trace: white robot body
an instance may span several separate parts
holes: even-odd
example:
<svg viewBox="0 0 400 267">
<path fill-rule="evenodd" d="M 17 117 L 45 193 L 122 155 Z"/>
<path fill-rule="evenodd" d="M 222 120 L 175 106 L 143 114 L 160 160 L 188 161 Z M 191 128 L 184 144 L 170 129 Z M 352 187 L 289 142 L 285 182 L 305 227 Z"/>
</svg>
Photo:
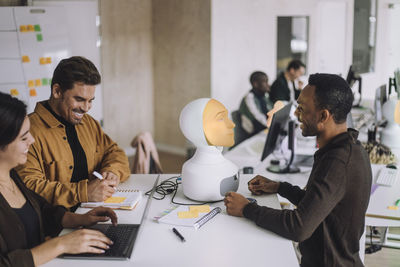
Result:
<svg viewBox="0 0 400 267">
<path fill-rule="evenodd" d="M 182 168 L 182 183 L 184 195 L 189 198 L 198 201 L 215 201 L 222 200 L 227 192 L 232 191 L 237 191 L 239 184 L 239 178 L 238 167 L 230 161 L 224 158 L 218 148 L 214 146 L 199 146 L 196 151 L 195 154 L 192 158 L 185 162 Z"/>
</svg>

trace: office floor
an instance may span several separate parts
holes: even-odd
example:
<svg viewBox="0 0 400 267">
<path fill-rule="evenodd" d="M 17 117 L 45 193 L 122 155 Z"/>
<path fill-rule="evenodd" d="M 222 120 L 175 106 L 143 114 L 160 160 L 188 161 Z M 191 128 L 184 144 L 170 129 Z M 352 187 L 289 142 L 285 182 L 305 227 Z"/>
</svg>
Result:
<svg viewBox="0 0 400 267">
<path fill-rule="evenodd" d="M 365 259 L 365 267 L 379 267 L 383 266 L 388 267 L 398 267 L 399 265 L 400 253 L 400 249 L 382 248 L 381 250 L 372 254 L 366 254 Z M 181 168 L 186 159 L 184 156 L 172 154 L 164 152 L 159 152 L 159 156 L 160 160 L 164 173 L 181 173 Z M 400 234 L 400 227 L 398 228 L 391 228 L 390 231 L 391 233 Z"/>
</svg>

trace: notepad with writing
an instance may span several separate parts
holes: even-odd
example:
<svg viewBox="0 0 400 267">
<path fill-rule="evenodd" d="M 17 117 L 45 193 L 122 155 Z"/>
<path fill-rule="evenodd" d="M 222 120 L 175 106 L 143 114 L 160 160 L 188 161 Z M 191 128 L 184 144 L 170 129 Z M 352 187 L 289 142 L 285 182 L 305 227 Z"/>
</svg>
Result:
<svg viewBox="0 0 400 267">
<path fill-rule="evenodd" d="M 142 197 L 142 192 L 138 190 L 128 189 L 117 189 L 115 193 L 109 198 L 102 202 L 85 202 L 81 203 L 81 207 L 86 208 L 92 208 L 102 206 L 111 208 L 116 209 L 127 209 L 129 210 L 134 209 Z"/>
<path fill-rule="evenodd" d="M 222 211 L 219 207 L 214 208 L 211 210 L 210 206 L 206 205 L 198 206 L 185 206 L 181 205 L 183 206 L 179 206 L 163 216 L 156 220 L 160 223 L 164 223 L 178 226 L 182 226 L 193 227 L 196 229 L 200 228 L 203 225 L 215 216 Z"/>
</svg>

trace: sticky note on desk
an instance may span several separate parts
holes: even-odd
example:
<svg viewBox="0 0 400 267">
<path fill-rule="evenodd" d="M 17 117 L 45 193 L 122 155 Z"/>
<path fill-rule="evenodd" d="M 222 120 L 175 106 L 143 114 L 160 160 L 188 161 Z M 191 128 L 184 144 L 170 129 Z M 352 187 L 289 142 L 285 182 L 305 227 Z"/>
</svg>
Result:
<svg viewBox="0 0 400 267">
<path fill-rule="evenodd" d="M 197 218 L 199 215 L 200 214 L 196 211 L 181 211 L 177 213 L 178 217 L 179 218 L 184 219 L 193 218 Z"/>
<path fill-rule="evenodd" d="M 396 206 L 388 206 L 387 208 L 391 210 L 398 210 L 398 207 Z"/>
<path fill-rule="evenodd" d="M 106 203 L 121 203 L 127 198 L 125 197 L 111 197 L 107 199 L 103 202 Z"/>
<path fill-rule="evenodd" d="M 210 212 L 210 206 L 208 205 L 201 205 L 199 206 L 190 206 L 189 209 L 190 212 L 195 212 L 197 211 L 199 213 L 206 213 Z"/>
</svg>

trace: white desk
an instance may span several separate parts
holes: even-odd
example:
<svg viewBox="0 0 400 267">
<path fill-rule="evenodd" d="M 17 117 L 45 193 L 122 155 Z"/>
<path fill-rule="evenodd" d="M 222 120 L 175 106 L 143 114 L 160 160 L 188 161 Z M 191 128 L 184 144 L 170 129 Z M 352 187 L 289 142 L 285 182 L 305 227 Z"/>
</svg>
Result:
<svg viewBox="0 0 400 267">
<path fill-rule="evenodd" d="M 226 214 L 223 202 L 217 205 L 223 207 L 223 212 L 211 220 L 198 230 L 184 227 L 176 227 L 186 239 L 185 243 L 181 242 L 172 232 L 172 226 L 155 222 L 152 218 L 171 206 L 169 196 L 160 201 L 153 199 L 150 206 L 150 210 L 136 241 L 130 261 L 111 261 L 77 260 L 55 259 L 46 264 L 47 267 L 93 266 L 97 267 L 108 266 L 203 266 L 299 266 L 291 241 L 278 236 L 257 226 L 252 222 L 244 218 L 233 217 Z M 156 179 L 156 175 L 134 175 L 124 184 L 128 187 L 145 191 L 149 190 Z M 147 198 L 145 196 L 134 211 L 117 211 L 120 223 L 136 223 L 140 221 Z M 259 204 L 276 208 L 280 208 L 276 195 L 256 197 Z M 240 179 L 240 186 L 238 192 L 250 197 L 250 193 L 247 189 L 247 182 L 253 175 L 242 175 Z M 181 187 L 175 200 L 189 202 L 182 194 Z M 161 181 L 173 175 L 161 175 Z M 84 209 L 78 209 L 78 212 L 84 212 Z"/>
</svg>

